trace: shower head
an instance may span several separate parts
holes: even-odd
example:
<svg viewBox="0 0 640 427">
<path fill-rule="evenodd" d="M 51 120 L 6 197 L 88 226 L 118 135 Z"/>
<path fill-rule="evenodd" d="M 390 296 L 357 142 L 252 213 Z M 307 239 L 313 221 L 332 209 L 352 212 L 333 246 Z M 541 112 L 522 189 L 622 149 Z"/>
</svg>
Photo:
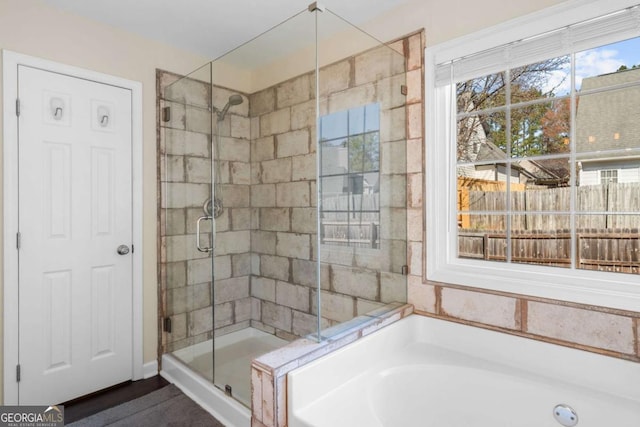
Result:
<svg viewBox="0 0 640 427">
<path fill-rule="evenodd" d="M 243 103 L 243 99 L 241 95 L 237 94 L 232 94 L 229 98 L 228 103 L 232 105 L 238 105 Z"/>
<path fill-rule="evenodd" d="M 243 99 L 241 95 L 237 94 L 233 94 L 229 97 L 228 101 L 225 106 L 221 110 L 217 112 L 218 118 L 219 122 L 220 121 L 224 120 L 224 118 L 228 110 L 231 106 L 238 105 L 243 103 Z"/>
</svg>

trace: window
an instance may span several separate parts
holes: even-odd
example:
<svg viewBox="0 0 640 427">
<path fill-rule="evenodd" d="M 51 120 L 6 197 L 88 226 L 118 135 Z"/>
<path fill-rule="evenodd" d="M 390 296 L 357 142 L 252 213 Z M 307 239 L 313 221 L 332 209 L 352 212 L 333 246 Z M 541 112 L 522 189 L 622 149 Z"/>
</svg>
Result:
<svg viewBox="0 0 640 427">
<path fill-rule="evenodd" d="M 600 173 L 600 185 L 614 184 L 618 182 L 618 170 L 612 169 L 608 169 L 606 170 L 601 170 Z"/>
<path fill-rule="evenodd" d="M 428 79 L 435 95 L 427 106 L 427 246 L 427 276 L 434 280 L 585 303 L 640 310 L 640 233 L 640 88 L 640 32 L 634 22 L 640 12 L 640 7 L 596 11 L 585 2 L 583 6 L 561 6 L 539 13 L 535 19 L 527 17 L 529 24 L 513 23 L 461 41 L 429 49 L 426 56 L 434 68 Z M 496 46 L 496 40 L 509 40 L 505 34 L 511 34 L 516 42 Z M 577 24 L 560 25 L 563 20 Z M 619 172 L 625 172 L 623 183 Z"/>
<path fill-rule="evenodd" d="M 320 181 L 321 203 L 320 210 L 322 243 L 336 245 L 375 248 L 379 248 L 380 222 L 379 183 L 380 177 L 380 105 L 376 103 L 326 115 L 320 118 L 320 156 L 321 162 Z"/>
</svg>

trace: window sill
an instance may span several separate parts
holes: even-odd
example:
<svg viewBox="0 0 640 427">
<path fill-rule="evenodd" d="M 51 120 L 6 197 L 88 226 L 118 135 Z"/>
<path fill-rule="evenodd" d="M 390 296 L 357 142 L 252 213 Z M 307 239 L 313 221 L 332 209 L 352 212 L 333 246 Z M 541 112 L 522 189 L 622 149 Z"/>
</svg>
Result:
<svg viewBox="0 0 640 427">
<path fill-rule="evenodd" d="M 521 264 L 505 264 L 476 260 L 457 259 L 449 262 L 442 261 L 429 263 L 427 270 L 427 279 L 433 281 L 473 287 L 528 296 L 592 305 L 636 312 L 640 312 L 640 286 L 637 275 L 586 270 L 576 270 Z"/>
</svg>

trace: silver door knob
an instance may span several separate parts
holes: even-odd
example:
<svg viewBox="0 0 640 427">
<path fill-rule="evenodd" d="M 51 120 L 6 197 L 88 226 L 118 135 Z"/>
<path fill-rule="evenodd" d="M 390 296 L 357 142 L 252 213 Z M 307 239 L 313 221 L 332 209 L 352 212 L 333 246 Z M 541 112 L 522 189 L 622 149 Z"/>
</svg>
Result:
<svg viewBox="0 0 640 427">
<path fill-rule="evenodd" d="M 129 247 L 126 245 L 120 245 L 117 249 L 117 253 L 120 255 L 125 255 L 129 253 L 130 251 Z"/>
</svg>

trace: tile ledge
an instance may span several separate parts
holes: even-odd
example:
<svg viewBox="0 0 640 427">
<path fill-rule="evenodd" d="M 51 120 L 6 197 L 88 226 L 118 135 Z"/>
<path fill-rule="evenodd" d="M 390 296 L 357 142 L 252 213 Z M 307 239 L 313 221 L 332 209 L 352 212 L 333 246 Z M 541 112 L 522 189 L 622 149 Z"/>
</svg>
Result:
<svg viewBox="0 0 640 427">
<path fill-rule="evenodd" d="M 414 312 L 414 306 L 410 304 L 403 304 L 383 314 L 373 316 L 360 316 L 348 322 L 356 322 L 356 326 L 334 334 L 327 339 L 319 342 L 306 338 L 301 338 L 281 348 L 260 356 L 252 361 L 252 366 L 264 372 L 278 377 L 287 373 L 289 369 L 282 372 L 281 368 L 286 366 L 297 360 L 304 359 L 304 364 L 323 356 L 388 325 L 408 316 Z M 332 329 L 336 330 L 343 329 L 343 324 L 326 330 L 331 335 Z"/>
</svg>

